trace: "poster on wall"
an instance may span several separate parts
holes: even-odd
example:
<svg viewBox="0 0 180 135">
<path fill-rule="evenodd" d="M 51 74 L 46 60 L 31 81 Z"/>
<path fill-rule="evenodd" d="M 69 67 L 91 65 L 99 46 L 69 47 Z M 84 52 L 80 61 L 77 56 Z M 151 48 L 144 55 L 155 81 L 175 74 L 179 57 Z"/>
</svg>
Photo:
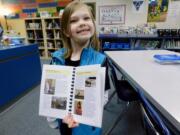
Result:
<svg viewBox="0 0 180 135">
<path fill-rule="evenodd" d="M 144 13 L 145 11 L 145 4 L 144 0 L 133 0 L 132 5 L 132 12 L 135 13 Z"/>
<path fill-rule="evenodd" d="M 147 22 L 165 22 L 166 20 L 168 9 L 169 0 L 149 0 L 148 11 L 148 15 Z"/>
<path fill-rule="evenodd" d="M 126 6 L 124 5 L 113 5 L 109 6 L 109 5 L 107 6 L 100 6 L 99 9 L 99 24 L 102 25 L 106 25 L 121 24 L 125 24 L 125 16 Z"/>
</svg>

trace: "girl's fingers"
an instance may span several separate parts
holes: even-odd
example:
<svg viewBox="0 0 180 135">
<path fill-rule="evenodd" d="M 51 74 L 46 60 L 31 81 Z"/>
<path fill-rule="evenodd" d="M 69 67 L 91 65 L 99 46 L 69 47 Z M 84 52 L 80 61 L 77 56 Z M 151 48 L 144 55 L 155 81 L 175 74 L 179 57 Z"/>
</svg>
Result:
<svg viewBox="0 0 180 135">
<path fill-rule="evenodd" d="M 66 115 L 63 120 L 63 123 L 67 123 L 68 119 L 68 117 Z"/>
<path fill-rule="evenodd" d="M 73 128 L 78 126 L 80 124 L 78 123 L 73 119 L 71 119 L 68 125 L 69 128 Z"/>
<path fill-rule="evenodd" d="M 71 118 L 72 120 L 72 117 L 68 114 L 68 115 L 64 117 L 63 122 L 64 123 L 68 124 Z"/>
<path fill-rule="evenodd" d="M 78 126 L 80 124 L 76 122 L 71 114 L 68 114 L 68 115 L 64 117 L 63 122 L 67 124 L 69 128 L 73 128 Z"/>
<path fill-rule="evenodd" d="M 76 127 L 80 124 L 76 123 L 72 123 L 67 125 L 69 126 L 67 127 L 72 128 Z"/>
</svg>

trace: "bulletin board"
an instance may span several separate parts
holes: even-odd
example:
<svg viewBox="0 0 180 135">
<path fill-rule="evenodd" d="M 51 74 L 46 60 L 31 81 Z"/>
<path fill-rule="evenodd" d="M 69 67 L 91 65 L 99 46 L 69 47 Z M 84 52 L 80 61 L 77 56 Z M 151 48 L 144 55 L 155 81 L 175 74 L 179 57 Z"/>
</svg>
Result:
<svg viewBox="0 0 180 135">
<path fill-rule="evenodd" d="M 7 9 L 10 9 L 12 13 L 6 16 L 8 19 L 25 18 L 36 17 L 40 17 L 40 13 L 44 11 L 46 11 L 54 16 L 58 16 L 59 15 L 59 11 L 65 7 L 68 3 L 72 1 L 73 0 L 1 0 L 2 6 Z"/>
<path fill-rule="evenodd" d="M 106 25 L 121 24 L 125 24 L 125 18 L 126 6 L 124 5 L 109 5 L 111 6 L 107 5 L 109 6 L 99 6 L 99 24 L 102 25 Z"/>
</svg>

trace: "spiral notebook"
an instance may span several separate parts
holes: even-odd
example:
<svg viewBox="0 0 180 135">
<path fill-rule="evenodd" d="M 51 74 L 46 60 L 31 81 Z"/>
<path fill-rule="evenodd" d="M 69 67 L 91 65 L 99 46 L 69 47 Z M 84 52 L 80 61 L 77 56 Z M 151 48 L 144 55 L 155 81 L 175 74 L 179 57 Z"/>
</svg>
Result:
<svg viewBox="0 0 180 135">
<path fill-rule="evenodd" d="M 41 84 L 40 93 L 39 111 L 39 115 L 44 116 L 59 118 L 64 118 L 68 113 L 72 114 L 74 118 L 77 122 L 98 127 L 101 127 L 102 123 L 103 106 L 104 96 L 105 74 L 105 68 L 99 66 L 101 65 L 73 67 L 69 66 L 49 65 L 44 65 L 43 68 Z"/>
</svg>

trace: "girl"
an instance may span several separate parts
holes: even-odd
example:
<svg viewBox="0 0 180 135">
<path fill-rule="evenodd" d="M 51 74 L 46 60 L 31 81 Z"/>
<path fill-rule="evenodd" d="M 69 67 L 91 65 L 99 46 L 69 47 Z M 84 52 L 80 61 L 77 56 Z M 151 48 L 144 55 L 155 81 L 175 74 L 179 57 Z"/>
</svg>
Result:
<svg viewBox="0 0 180 135">
<path fill-rule="evenodd" d="M 106 62 L 106 56 L 98 52 L 99 48 L 100 49 L 99 43 L 96 36 L 96 32 L 94 19 L 90 7 L 78 1 L 74 1 L 67 5 L 67 6 L 64 10 L 61 20 L 62 39 L 64 47 L 64 48 L 59 50 L 54 53 L 53 53 L 51 65 L 52 64 L 62 65 L 75 66 L 89 65 L 96 64 L 101 64 L 103 67 Z M 66 116 L 63 120 L 56 119 L 55 122 L 52 118 L 48 118 L 48 120 L 51 125 L 51 127 L 55 127 L 57 126 L 60 130 L 61 135 L 100 135 L 101 133 L 101 129 L 99 128 L 94 127 L 82 124 L 79 124 L 75 121 L 71 115 Z M 108 85 L 109 87 L 108 81 L 106 83 L 106 89 Z"/>
</svg>

